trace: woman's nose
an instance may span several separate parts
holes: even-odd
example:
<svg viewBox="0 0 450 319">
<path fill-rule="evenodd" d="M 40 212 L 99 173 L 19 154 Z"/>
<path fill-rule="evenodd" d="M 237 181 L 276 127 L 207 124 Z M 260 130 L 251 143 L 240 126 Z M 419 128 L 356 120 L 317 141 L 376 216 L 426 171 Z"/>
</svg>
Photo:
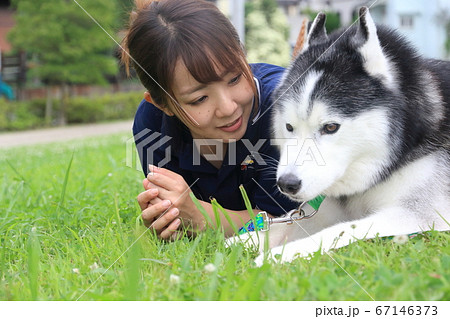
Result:
<svg viewBox="0 0 450 319">
<path fill-rule="evenodd" d="M 237 104 L 232 97 L 226 94 L 223 94 L 216 109 L 216 116 L 221 117 L 227 117 L 232 116 L 235 112 L 238 106 Z"/>
</svg>

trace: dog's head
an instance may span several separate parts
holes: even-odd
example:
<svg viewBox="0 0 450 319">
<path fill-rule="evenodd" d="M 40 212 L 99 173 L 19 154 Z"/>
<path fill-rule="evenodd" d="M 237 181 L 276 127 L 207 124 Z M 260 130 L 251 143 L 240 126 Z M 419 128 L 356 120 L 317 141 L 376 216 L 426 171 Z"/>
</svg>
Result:
<svg viewBox="0 0 450 319">
<path fill-rule="evenodd" d="M 366 7 L 360 10 L 359 22 L 349 29 L 328 36 L 325 29 L 326 17 L 322 12 L 315 18 L 308 31 L 305 45 L 284 75 L 280 85 L 274 93 L 273 100 L 276 107 L 273 118 L 273 126 L 276 143 L 280 146 L 281 157 L 277 172 L 277 184 L 282 192 L 299 201 L 309 200 L 321 194 L 335 196 L 349 195 L 363 191 L 382 178 L 383 171 L 391 162 L 390 145 L 397 142 L 392 137 L 389 116 L 389 108 L 395 106 L 398 101 L 396 73 L 388 56 L 384 53 L 377 34 L 377 29 Z"/>
</svg>

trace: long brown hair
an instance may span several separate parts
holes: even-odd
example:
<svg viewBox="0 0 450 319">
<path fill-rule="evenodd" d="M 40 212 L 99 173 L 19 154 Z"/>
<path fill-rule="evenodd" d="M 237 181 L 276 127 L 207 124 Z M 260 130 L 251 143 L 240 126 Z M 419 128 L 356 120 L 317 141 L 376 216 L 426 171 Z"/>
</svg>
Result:
<svg viewBox="0 0 450 319">
<path fill-rule="evenodd" d="M 123 46 L 126 51 L 122 53 L 122 60 L 126 67 L 133 66 L 141 82 L 148 91 L 156 104 L 178 109 L 178 114 L 185 115 L 178 103 L 173 97 L 172 84 L 176 62 L 181 59 L 190 73 L 198 82 L 206 84 L 215 81 L 222 80 L 216 71 L 222 67 L 228 71 L 242 70 L 244 76 L 251 85 L 256 97 L 256 89 L 250 67 L 246 61 L 245 54 L 237 33 L 231 23 L 214 4 L 201 0 L 163 0 L 159 1 L 141 0 L 136 0 L 136 11 L 131 13 L 129 29 L 123 41 Z M 184 116 L 184 121 L 192 122 L 188 117 Z"/>
</svg>

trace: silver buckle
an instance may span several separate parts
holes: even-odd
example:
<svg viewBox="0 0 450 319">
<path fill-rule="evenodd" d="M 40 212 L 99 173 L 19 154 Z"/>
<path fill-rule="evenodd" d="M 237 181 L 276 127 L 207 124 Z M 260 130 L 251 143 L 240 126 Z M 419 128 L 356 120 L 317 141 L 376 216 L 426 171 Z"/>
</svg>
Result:
<svg viewBox="0 0 450 319">
<path fill-rule="evenodd" d="M 296 221 L 312 218 L 318 211 L 319 210 L 314 210 L 313 212 L 308 215 L 306 215 L 305 211 L 301 208 L 308 202 L 304 202 L 296 209 L 294 209 L 288 212 L 284 215 L 280 217 L 272 218 L 268 217 L 266 212 L 262 212 L 260 213 L 264 213 L 264 222 L 265 226 L 267 224 L 262 231 L 266 231 L 270 229 L 270 225 L 272 224 L 281 223 L 287 223 L 287 225 L 291 225 L 292 224 Z"/>
</svg>

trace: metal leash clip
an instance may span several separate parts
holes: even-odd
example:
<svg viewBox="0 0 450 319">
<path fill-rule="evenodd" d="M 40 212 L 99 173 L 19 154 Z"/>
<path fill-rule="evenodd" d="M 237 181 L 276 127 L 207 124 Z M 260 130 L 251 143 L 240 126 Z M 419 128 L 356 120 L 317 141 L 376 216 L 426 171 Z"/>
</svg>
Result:
<svg viewBox="0 0 450 319">
<path fill-rule="evenodd" d="M 308 219 L 312 217 L 316 214 L 318 210 L 318 206 L 308 205 L 313 211 L 307 215 L 306 214 L 303 208 L 307 202 L 303 202 L 299 207 L 288 212 L 282 216 L 273 218 L 268 216 L 267 211 L 261 211 L 244 225 L 239 230 L 238 234 L 241 235 L 248 232 L 253 231 L 259 231 L 264 232 L 270 230 L 270 225 L 274 224 L 285 223 L 288 225 L 290 225 L 299 220 Z"/>
<path fill-rule="evenodd" d="M 311 213 L 307 215 L 306 214 L 304 210 L 302 209 L 303 207 L 307 202 L 303 202 L 297 209 L 294 209 L 288 212 L 284 215 L 280 217 L 273 218 L 269 217 L 268 216 L 266 212 L 261 212 L 264 213 L 264 229 L 260 230 L 262 231 L 266 231 L 270 229 L 270 225 L 280 223 L 285 223 L 288 225 L 290 225 L 297 221 L 305 219 L 308 219 L 314 216 L 318 211 L 319 210 L 315 210 Z"/>
</svg>

